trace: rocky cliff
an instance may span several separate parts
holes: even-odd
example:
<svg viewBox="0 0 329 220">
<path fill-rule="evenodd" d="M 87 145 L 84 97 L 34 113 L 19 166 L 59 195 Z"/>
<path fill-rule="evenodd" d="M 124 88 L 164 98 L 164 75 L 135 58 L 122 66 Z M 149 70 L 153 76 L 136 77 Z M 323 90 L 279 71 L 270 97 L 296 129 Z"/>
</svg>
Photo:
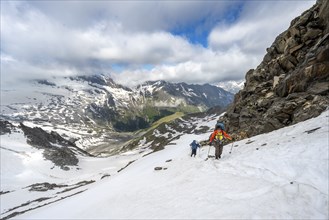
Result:
<svg viewBox="0 0 329 220">
<path fill-rule="evenodd" d="M 302 121 L 317 116 L 326 109 L 329 103 L 329 1 L 323 0 L 318 0 L 314 6 L 292 21 L 289 28 L 277 37 L 271 47 L 267 48 L 267 52 L 259 66 L 255 69 L 249 70 L 246 74 L 246 82 L 244 87 L 240 92 L 235 95 L 234 102 L 229 108 L 224 118 L 228 131 L 240 135 L 238 138 L 248 137 L 278 129 L 282 127 Z"/>
</svg>

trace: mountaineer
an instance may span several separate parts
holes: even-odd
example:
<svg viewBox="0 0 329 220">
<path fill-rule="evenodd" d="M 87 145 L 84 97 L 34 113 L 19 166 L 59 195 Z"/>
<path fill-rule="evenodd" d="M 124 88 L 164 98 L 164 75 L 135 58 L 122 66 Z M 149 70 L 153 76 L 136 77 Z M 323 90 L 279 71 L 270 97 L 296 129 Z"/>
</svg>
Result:
<svg viewBox="0 0 329 220">
<path fill-rule="evenodd" d="M 200 148 L 200 144 L 195 140 L 193 140 L 193 141 L 190 145 L 192 150 L 191 157 L 194 155 L 194 158 L 196 156 L 196 152 L 198 147 Z"/>
<path fill-rule="evenodd" d="M 224 124 L 220 122 L 217 122 L 216 126 L 209 139 L 209 145 L 213 145 L 215 148 L 215 159 L 220 159 L 223 150 L 224 140 L 227 139 L 232 140 L 232 137 L 225 132 L 224 129 Z"/>
</svg>

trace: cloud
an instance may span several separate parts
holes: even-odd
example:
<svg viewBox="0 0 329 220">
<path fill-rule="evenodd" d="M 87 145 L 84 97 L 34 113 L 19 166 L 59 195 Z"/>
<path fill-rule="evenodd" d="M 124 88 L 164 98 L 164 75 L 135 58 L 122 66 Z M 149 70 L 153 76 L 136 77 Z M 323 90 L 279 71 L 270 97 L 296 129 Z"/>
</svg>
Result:
<svg viewBox="0 0 329 220">
<path fill-rule="evenodd" d="M 127 30 L 138 31 L 148 31 L 152 32 L 161 30 L 170 31 L 181 26 L 191 25 L 202 20 L 207 20 L 208 22 L 215 21 L 222 17 L 225 13 L 226 9 L 232 5 L 238 4 L 227 1 L 177 1 L 172 1 L 67 1 L 64 3 L 61 1 L 34 1 L 28 2 L 31 6 L 45 13 L 51 18 L 71 27 L 84 29 L 97 24 L 99 20 L 104 20 L 118 22 L 122 24 Z"/>
<path fill-rule="evenodd" d="M 296 1 L 266 1 L 262 2 L 248 1 L 244 6 L 244 7 L 238 21 L 234 24 L 220 23 L 213 29 L 208 38 L 210 48 L 214 50 L 225 51 L 229 50 L 233 46 L 239 47 L 244 54 L 254 58 L 259 61 L 265 54 L 266 47 L 270 47 L 276 36 L 288 28 L 292 19 L 300 15 L 305 10 L 311 7 L 314 3 L 314 1 L 298 1 L 296 5 Z"/>
<path fill-rule="evenodd" d="M 236 1 L 231 2 L 227 1 L 127 1 L 120 2 L 112 1 L 26 1 L 6 1 L 1 3 L 1 84 L 13 85 L 15 81 L 42 78 L 50 78 L 54 76 L 67 76 L 79 74 L 93 74 L 102 73 L 109 74 L 116 80 L 124 85 L 133 86 L 148 80 L 157 80 L 161 79 L 176 82 L 203 83 L 216 83 L 220 81 L 232 79 L 242 79 L 247 70 L 256 67 L 275 37 L 289 26 L 290 20 L 312 5 L 313 1 L 302 2 L 268 1 L 261 2 L 247 1 L 243 3 Z M 191 33 L 185 33 L 186 29 L 197 35 L 201 33 L 208 35 L 208 47 L 194 42 L 189 38 Z M 118 70 L 118 66 L 123 67 Z"/>
<path fill-rule="evenodd" d="M 275 2 L 270 1 L 260 2 L 251 1 L 246 3 L 242 9 L 238 19 L 234 23 L 226 22 L 219 22 L 217 26 L 212 30 L 208 37 L 209 47 L 199 51 L 190 59 L 172 66 L 157 66 L 151 70 L 128 70 L 113 76 L 119 83 L 134 85 L 144 82 L 145 79 L 152 80 L 161 79 L 175 82 L 202 83 L 217 83 L 221 81 L 238 80 L 244 79 L 245 73 L 252 68 L 256 68 L 261 61 L 266 52 L 266 48 L 272 44 L 276 36 L 288 28 L 291 20 L 313 5 L 315 1 L 300 2 L 296 7 L 296 2 L 287 2 L 283 1 Z"/>
<path fill-rule="evenodd" d="M 144 82 L 146 80 L 168 80 L 172 82 L 183 82 L 199 84 L 210 83 L 215 84 L 220 81 L 224 81 L 232 79 L 237 80 L 241 79 L 241 69 L 248 69 L 249 66 L 252 60 L 243 54 L 238 47 L 234 47 L 225 53 L 221 52 L 215 52 L 207 49 L 201 50 L 192 58 L 174 65 L 158 65 L 149 71 L 148 69 L 126 70 L 120 73 L 112 74 L 112 76 L 118 83 L 134 86 Z"/>
</svg>

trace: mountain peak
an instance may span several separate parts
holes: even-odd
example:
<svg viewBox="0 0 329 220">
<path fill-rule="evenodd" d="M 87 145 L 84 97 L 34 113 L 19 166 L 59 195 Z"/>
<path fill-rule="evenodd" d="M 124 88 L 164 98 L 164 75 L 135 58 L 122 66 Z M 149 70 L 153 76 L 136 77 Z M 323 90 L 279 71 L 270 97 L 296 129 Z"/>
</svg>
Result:
<svg viewBox="0 0 329 220">
<path fill-rule="evenodd" d="M 216 86 L 218 86 L 223 89 L 232 93 L 235 94 L 242 89 L 243 89 L 245 80 L 234 81 L 232 80 L 230 81 L 221 82 Z"/>
</svg>

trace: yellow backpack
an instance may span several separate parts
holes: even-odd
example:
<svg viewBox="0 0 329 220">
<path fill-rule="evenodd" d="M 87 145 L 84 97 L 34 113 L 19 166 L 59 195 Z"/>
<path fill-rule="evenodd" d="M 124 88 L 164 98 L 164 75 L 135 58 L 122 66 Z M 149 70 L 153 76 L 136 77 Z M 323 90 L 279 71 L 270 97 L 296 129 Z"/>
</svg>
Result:
<svg viewBox="0 0 329 220">
<path fill-rule="evenodd" d="M 216 140 L 221 142 L 224 138 L 223 133 L 220 129 L 220 131 L 218 131 L 215 137 L 215 141 Z"/>
</svg>

